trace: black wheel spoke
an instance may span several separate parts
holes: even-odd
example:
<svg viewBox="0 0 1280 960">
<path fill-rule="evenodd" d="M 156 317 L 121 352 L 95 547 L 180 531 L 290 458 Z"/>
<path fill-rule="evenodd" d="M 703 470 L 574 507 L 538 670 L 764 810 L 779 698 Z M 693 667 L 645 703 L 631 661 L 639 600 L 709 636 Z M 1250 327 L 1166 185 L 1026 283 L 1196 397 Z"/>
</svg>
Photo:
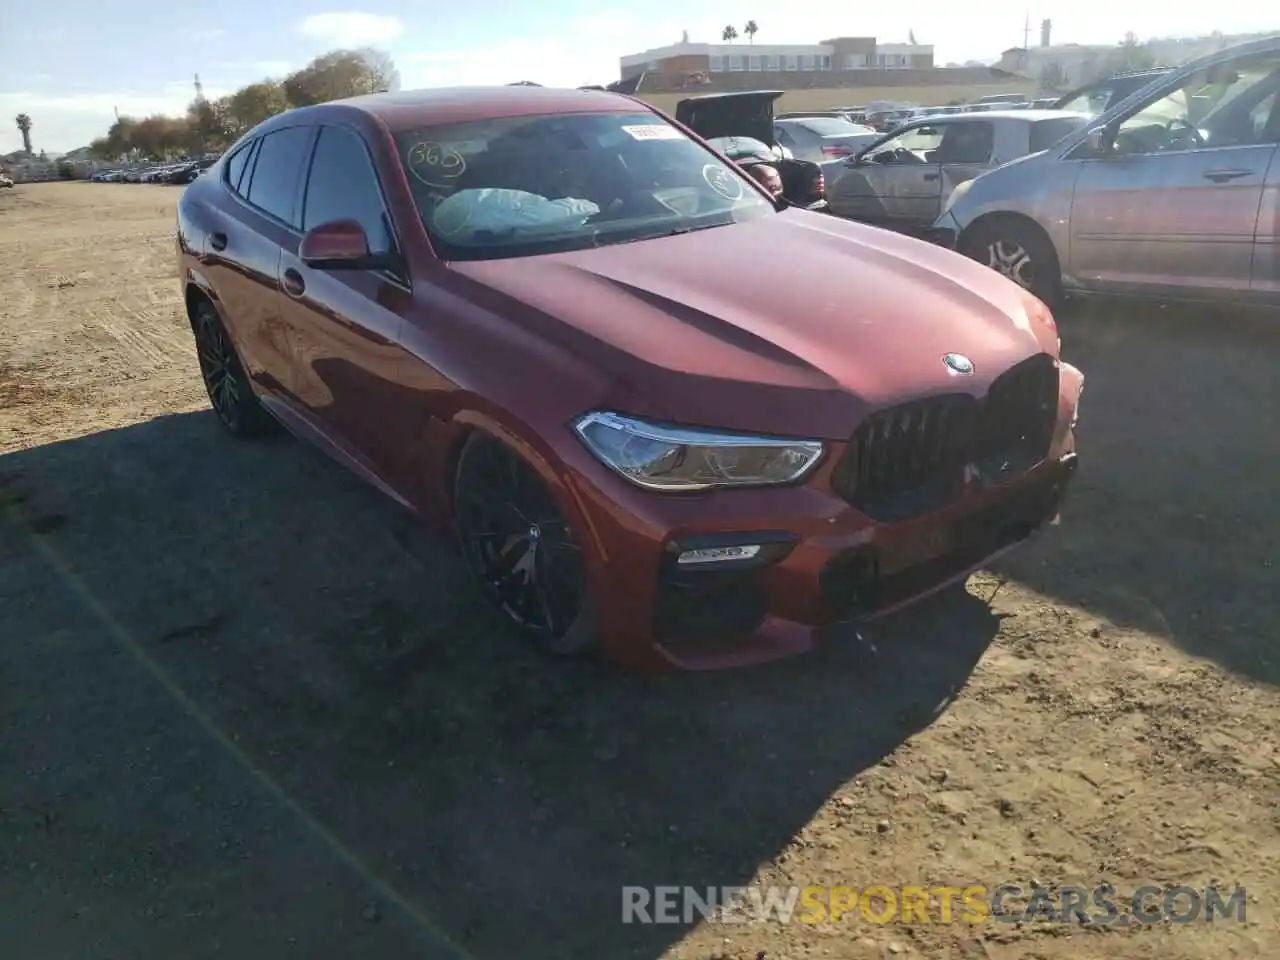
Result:
<svg viewBox="0 0 1280 960">
<path fill-rule="evenodd" d="M 467 554 L 479 578 L 503 610 L 525 629 L 552 642 L 559 638 L 574 621 L 583 602 L 585 581 L 581 568 L 581 557 L 568 527 L 547 490 L 529 467 L 495 443 L 483 443 L 467 453 L 455 492 L 459 530 Z"/>
</svg>

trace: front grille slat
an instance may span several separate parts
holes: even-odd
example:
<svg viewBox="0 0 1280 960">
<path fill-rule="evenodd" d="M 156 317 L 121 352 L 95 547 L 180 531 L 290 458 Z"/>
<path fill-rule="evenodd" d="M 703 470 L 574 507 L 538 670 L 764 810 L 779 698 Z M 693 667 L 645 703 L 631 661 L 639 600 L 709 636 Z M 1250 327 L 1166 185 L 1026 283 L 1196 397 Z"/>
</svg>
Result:
<svg viewBox="0 0 1280 960">
<path fill-rule="evenodd" d="M 966 394 L 948 394 L 912 402 L 872 413 L 859 425 L 833 475 L 832 484 L 838 494 L 871 517 L 885 521 L 902 520 L 936 510 L 962 495 L 966 468 L 972 464 L 988 482 L 1001 482 L 1028 470 L 1047 455 L 1056 419 L 1059 371 L 1056 361 L 1045 353 L 1019 363 L 993 381 L 986 396 L 980 400 Z"/>
</svg>

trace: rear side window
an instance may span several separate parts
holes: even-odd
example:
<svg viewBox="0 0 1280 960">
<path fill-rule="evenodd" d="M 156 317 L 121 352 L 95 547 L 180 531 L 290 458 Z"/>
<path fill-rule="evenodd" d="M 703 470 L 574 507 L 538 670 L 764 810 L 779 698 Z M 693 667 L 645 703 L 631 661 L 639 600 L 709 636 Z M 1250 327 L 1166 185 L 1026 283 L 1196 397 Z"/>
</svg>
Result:
<svg viewBox="0 0 1280 960">
<path fill-rule="evenodd" d="M 304 166 L 312 139 L 313 127 L 289 127 L 270 133 L 262 138 L 247 189 L 242 184 L 240 192 L 256 207 L 294 227 L 299 226 L 298 203 Z"/>
<path fill-rule="evenodd" d="M 232 189 L 239 191 L 240 182 L 256 141 L 251 141 L 239 149 L 229 160 L 227 166 L 227 182 Z"/>
<path fill-rule="evenodd" d="M 1032 124 L 1029 141 L 1029 151 L 1033 153 L 1046 149 L 1085 125 L 1088 121 L 1081 118 L 1060 118 L 1040 121 Z"/>
<path fill-rule="evenodd" d="M 376 174 L 364 143 L 356 133 L 340 126 L 324 126 L 320 131 L 309 174 L 302 225 L 304 231 L 333 220 L 351 219 L 359 223 L 367 234 L 371 253 L 386 253 L 393 247 L 385 216 L 385 209 Z"/>
</svg>

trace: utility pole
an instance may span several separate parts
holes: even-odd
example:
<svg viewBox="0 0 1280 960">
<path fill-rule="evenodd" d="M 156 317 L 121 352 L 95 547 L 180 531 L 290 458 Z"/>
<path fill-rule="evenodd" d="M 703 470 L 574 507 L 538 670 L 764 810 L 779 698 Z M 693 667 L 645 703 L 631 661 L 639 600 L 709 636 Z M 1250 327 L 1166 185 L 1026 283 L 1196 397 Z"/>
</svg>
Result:
<svg viewBox="0 0 1280 960">
<path fill-rule="evenodd" d="M 195 98 L 197 102 L 204 102 L 205 98 L 202 85 L 198 74 L 194 75 Z"/>
<path fill-rule="evenodd" d="M 1024 37 L 1022 46 L 1024 50 L 1029 50 L 1030 20 L 1029 12 L 1027 12 L 1025 16 L 1024 25 Z"/>
</svg>

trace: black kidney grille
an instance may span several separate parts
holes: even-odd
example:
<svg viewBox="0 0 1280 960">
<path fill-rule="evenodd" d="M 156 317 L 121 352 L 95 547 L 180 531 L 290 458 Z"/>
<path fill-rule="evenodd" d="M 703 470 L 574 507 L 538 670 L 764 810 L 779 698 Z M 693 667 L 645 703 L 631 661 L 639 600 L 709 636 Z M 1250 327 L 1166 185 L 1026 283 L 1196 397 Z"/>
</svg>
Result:
<svg viewBox="0 0 1280 960">
<path fill-rule="evenodd" d="M 1047 454 L 1057 414 L 1058 368 L 1049 355 L 1038 355 L 1017 365 L 995 380 L 983 401 L 964 394 L 944 395 L 911 402 L 871 414 L 855 431 L 832 477 L 833 488 L 840 496 L 876 520 L 900 520 L 932 511 L 961 496 L 965 467 L 973 463 L 988 480 L 1007 479 L 1030 468 Z"/>
<path fill-rule="evenodd" d="M 833 486 L 843 498 L 874 515 L 886 518 L 915 515 L 958 494 L 977 411 L 977 401 L 966 395 L 947 395 L 917 401 L 874 413 L 857 428 L 833 476 Z"/>
<path fill-rule="evenodd" d="M 1059 369 L 1051 356 L 1041 354 L 1016 365 L 992 383 L 983 406 L 973 447 L 972 459 L 985 473 L 991 464 L 1003 473 L 1019 473 L 1037 463 L 1047 455 L 1056 421 L 1059 386 Z"/>
</svg>

